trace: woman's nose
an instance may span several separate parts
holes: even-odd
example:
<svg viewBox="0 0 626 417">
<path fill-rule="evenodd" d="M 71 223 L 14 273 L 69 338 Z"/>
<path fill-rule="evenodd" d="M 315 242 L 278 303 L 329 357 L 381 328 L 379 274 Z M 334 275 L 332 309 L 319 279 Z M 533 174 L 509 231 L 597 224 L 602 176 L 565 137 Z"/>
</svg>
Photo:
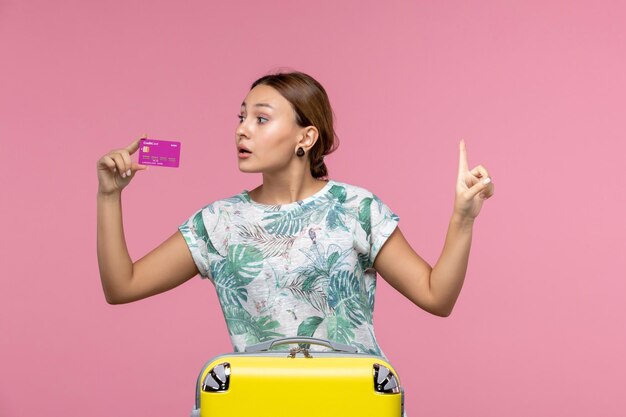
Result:
<svg viewBox="0 0 626 417">
<path fill-rule="evenodd" d="M 247 137 L 247 133 L 248 129 L 246 128 L 245 121 L 239 123 L 236 129 L 236 133 L 237 137 L 241 137 L 243 136 Z"/>
</svg>

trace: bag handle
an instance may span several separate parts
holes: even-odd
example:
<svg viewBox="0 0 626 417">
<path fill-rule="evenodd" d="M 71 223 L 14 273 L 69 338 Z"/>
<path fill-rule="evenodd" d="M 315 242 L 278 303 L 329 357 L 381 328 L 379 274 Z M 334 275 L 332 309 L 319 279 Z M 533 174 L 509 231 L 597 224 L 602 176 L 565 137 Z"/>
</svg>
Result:
<svg viewBox="0 0 626 417">
<path fill-rule="evenodd" d="M 352 346 L 324 339 L 302 336 L 296 337 L 287 337 L 274 339 L 245 347 L 245 352 L 255 353 L 267 351 L 275 346 L 294 343 L 307 343 L 325 346 L 326 347 L 331 348 L 336 351 L 348 353 L 357 353 L 357 348 Z"/>
</svg>

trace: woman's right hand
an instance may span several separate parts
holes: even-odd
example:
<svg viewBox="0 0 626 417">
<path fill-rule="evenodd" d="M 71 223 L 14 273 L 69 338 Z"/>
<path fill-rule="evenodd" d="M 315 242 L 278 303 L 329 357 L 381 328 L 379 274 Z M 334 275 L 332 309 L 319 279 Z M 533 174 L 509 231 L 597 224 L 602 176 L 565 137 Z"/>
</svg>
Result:
<svg viewBox="0 0 626 417">
<path fill-rule="evenodd" d="M 131 161 L 130 155 L 136 152 L 139 147 L 140 140 L 146 138 L 148 134 L 145 134 L 124 148 L 112 150 L 97 161 L 97 169 L 99 184 L 98 193 L 103 194 L 109 194 L 120 193 L 130 182 L 137 171 L 147 169 L 147 166 Z"/>
</svg>

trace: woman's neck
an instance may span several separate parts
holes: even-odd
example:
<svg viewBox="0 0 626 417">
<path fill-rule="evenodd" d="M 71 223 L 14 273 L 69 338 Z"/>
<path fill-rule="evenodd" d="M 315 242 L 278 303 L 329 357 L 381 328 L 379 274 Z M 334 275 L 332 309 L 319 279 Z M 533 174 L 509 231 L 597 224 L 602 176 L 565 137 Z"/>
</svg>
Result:
<svg viewBox="0 0 626 417">
<path fill-rule="evenodd" d="M 294 177 L 290 178 L 286 176 L 276 177 L 263 173 L 263 184 L 250 191 L 248 194 L 252 200 L 258 203 L 272 205 L 279 205 L 288 204 L 305 199 L 321 190 L 327 183 L 326 181 L 313 178 L 310 174 L 308 176 Z"/>
</svg>

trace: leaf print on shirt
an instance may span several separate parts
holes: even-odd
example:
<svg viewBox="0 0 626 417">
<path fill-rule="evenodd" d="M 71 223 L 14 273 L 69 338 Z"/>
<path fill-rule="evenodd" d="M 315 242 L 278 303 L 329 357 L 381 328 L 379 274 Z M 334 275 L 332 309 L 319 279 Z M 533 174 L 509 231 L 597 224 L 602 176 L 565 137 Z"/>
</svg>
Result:
<svg viewBox="0 0 626 417">
<path fill-rule="evenodd" d="M 242 307 L 235 305 L 222 303 L 222 309 L 227 325 L 228 330 L 231 335 L 239 335 L 247 333 L 248 326 L 251 320 L 251 316 L 249 312 Z"/>
<path fill-rule="evenodd" d="M 323 245 L 318 239 L 315 232 L 312 227 L 309 231 L 309 238 L 313 244 L 305 249 L 300 249 L 300 252 L 305 255 L 310 262 L 303 266 L 294 269 L 295 272 L 311 277 L 325 276 L 329 279 L 333 272 L 342 268 L 349 266 L 349 264 L 346 260 L 354 248 L 347 248 L 343 250 L 338 244 L 332 243 L 325 250 Z"/>
<path fill-rule="evenodd" d="M 230 304 L 243 308 L 243 302 L 247 301 L 247 290 L 245 287 L 253 281 L 262 271 L 263 259 L 261 252 L 254 247 L 241 244 L 229 246 L 228 256 L 211 265 L 211 271 L 219 298 Z"/>
<path fill-rule="evenodd" d="M 399 217 L 395 213 L 391 213 L 390 215 L 385 214 L 381 219 L 379 223 L 382 223 L 391 219 L 395 221 L 399 221 Z M 382 214 L 384 209 L 384 204 L 376 195 L 372 194 L 374 202 L 375 200 L 377 204 L 377 209 L 379 214 Z M 376 226 L 379 224 L 375 225 Z"/>
<path fill-rule="evenodd" d="M 192 222 L 192 226 L 195 233 L 198 237 L 206 246 L 207 252 L 215 254 L 219 254 L 213 245 L 209 237 L 205 227 L 202 215 L 202 211 L 199 211 L 194 217 Z"/>
<path fill-rule="evenodd" d="M 230 266 L 230 268 L 239 281 L 244 285 L 248 285 L 255 278 L 259 275 L 262 270 L 263 262 L 263 254 L 258 249 L 253 246 L 240 244 L 229 246 L 227 258 Z"/>
<path fill-rule="evenodd" d="M 368 332 L 370 336 L 371 342 L 371 347 L 368 347 L 360 343 L 355 343 L 355 346 L 362 351 L 365 352 L 376 355 L 382 355 L 382 353 L 379 347 L 375 337 L 372 331 L 372 328 L 368 328 Z"/>
<path fill-rule="evenodd" d="M 355 213 L 349 207 L 348 203 L 357 197 L 353 196 L 347 199 L 347 193 L 344 187 L 335 185 L 331 187 L 329 192 L 334 198 L 331 199 L 326 218 L 326 226 L 332 231 L 339 228 L 348 232 L 350 231 L 346 224 L 348 217 L 354 217 Z"/>
<path fill-rule="evenodd" d="M 337 185 L 334 185 L 330 188 L 329 193 L 330 193 L 342 204 L 346 203 L 347 193 L 345 187 Z"/>
<path fill-rule="evenodd" d="M 328 279 L 324 277 L 314 277 L 314 279 L 301 275 L 299 275 L 287 284 L 284 289 L 288 291 L 296 298 L 305 302 L 322 313 L 326 314 L 330 312 L 327 299 L 325 288 L 327 285 Z"/>
<path fill-rule="evenodd" d="M 297 204 L 272 207 L 255 205 L 243 194 L 239 198 L 219 200 L 203 209 L 201 217 L 196 212 L 180 227 L 196 263 L 205 268 L 206 276 L 213 280 L 221 306 L 227 306 L 224 311 L 234 349 L 241 352 L 248 345 L 275 333 L 293 337 L 298 333 L 335 340 L 354 346 L 362 352 L 375 353 L 378 348 L 372 321 L 376 275 L 368 259 L 381 245 L 391 226 L 392 213 L 374 197 L 369 190 L 343 183 L 335 183 L 314 198 Z M 290 345 L 281 345 L 273 349 L 288 349 Z M 245 245 L 236 249 L 235 244 Z M 246 246 L 256 249 L 257 254 Z"/>
<path fill-rule="evenodd" d="M 298 336 L 303 336 L 312 337 L 320 324 L 325 320 L 321 317 L 316 316 L 312 316 L 302 321 L 298 328 L 297 333 Z M 306 343 L 301 343 L 298 345 L 302 348 L 309 349 L 311 344 Z"/>
<path fill-rule="evenodd" d="M 309 237 L 313 243 L 309 248 L 299 250 L 310 260 L 305 265 L 298 267 L 292 271 L 298 275 L 286 285 L 284 288 L 291 292 L 295 297 L 307 303 L 326 316 L 332 313 L 327 300 L 327 289 L 330 278 L 336 271 L 340 271 L 342 267 L 348 266 L 346 259 L 352 251 L 352 247 L 344 250 L 339 246 L 333 243 L 325 250 L 323 245 L 317 241 L 316 233 L 310 229 Z"/>
<path fill-rule="evenodd" d="M 377 280 L 372 280 L 371 283 L 367 289 L 367 303 L 369 308 L 366 311 L 366 315 L 368 323 L 373 323 L 373 315 L 375 299 L 376 281 Z"/>
<path fill-rule="evenodd" d="M 285 334 L 273 331 L 277 328 L 280 327 L 280 323 L 272 318 L 272 316 L 266 315 L 267 316 L 253 317 L 248 329 L 248 334 L 258 341 L 252 343 L 256 343 L 282 336 Z"/>
<path fill-rule="evenodd" d="M 275 320 L 270 316 L 252 316 L 246 309 L 233 305 L 227 305 L 222 308 L 230 335 L 240 335 L 245 334 L 249 344 L 253 344 L 281 336 L 285 336 L 281 333 L 273 331 L 280 326 L 279 322 Z"/>
<path fill-rule="evenodd" d="M 247 227 L 243 225 L 237 225 L 238 235 L 254 244 L 256 248 L 262 252 L 262 258 L 268 258 L 284 254 L 290 250 L 298 236 L 277 234 L 271 235 L 263 228 L 256 224 L 250 227 Z"/>
<path fill-rule="evenodd" d="M 359 206 L 358 215 L 359 222 L 362 228 L 366 234 L 366 238 L 368 241 L 371 233 L 371 206 L 372 198 L 364 198 L 361 202 Z"/>
<path fill-rule="evenodd" d="M 369 269 L 368 268 L 369 262 L 369 253 L 359 253 L 357 256 L 357 262 L 355 266 L 359 268 L 358 269 L 357 271 L 359 276 L 363 274 L 365 270 Z"/>
<path fill-rule="evenodd" d="M 346 344 L 350 345 L 354 343 L 354 336 L 353 327 L 347 320 L 340 316 L 332 316 L 325 319 L 327 327 L 327 334 L 329 339 L 335 341 Z"/>
<path fill-rule="evenodd" d="M 298 328 L 297 335 L 300 336 L 305 336 L 312 337 L 320 324 L 324 319 L 321 317 L 316 316 L 312 316 L 302 321 Z"/>
<path fill-rule="evenodd" d="M 214 264 L 211 271 L 214 278 L 214 282 L 218 296 L 220 301 L 227 304 L 243 308 L 243 302 L 247 302 L 247 289 L 245 288 L 245 284 L 241 283 L 232 272 L 231 266 L 228 262 L 228 260 L 224 258 L 219 262 Z"/>
<path fill-rule="evenodd" d="M 332 277 L 329 284 L 328 293 L 328 301 L 329 305 L 334 311 L 336 315 L 346 318 L 352 327 L 356 327 L 368 321 L 369 316 L 365 313 L 369 308 L 369 304 L 368 299 L 361 286 L 358 277 L 350 271 L 341 271 L 340 273 Z"/>
<path fill-rule="evenodd" d="M 269 222 L 264 227 L 268 232 L 279 235 L 295 235 L 300 233 L 310 222 L 311 216 L 320 210 L 324 210 L 328 203 L 328 199 L 320 199 L 301 205 L 289 210 L 276 212 L 265 216 L 263 220 Z"/>
<path fill-rule="evenodd" d="M 361 352 L 373 355 L 381 356 L 381 352 L 377 344 L 373 344 L 372 347 L 368 347 L 362 344 L 363 343 L 352 342 L 352 345 L 357 348 L 359 352 Z"/>
</svg>

